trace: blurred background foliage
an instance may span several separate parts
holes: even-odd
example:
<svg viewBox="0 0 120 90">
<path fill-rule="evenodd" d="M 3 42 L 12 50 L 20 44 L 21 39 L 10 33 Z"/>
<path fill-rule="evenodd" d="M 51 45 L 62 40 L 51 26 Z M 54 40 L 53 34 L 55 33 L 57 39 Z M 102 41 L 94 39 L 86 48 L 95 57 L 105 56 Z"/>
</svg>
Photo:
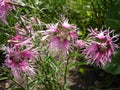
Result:
<svg viewBox="0 0 120 90">
<path fill-rule="evenodd" d="M 13 4 L 16 6 L 16 10 L 11 10 L 13 11 L 9 13 L 7 20 L 10 26 L 4 25 L 1 22 L 0 25 L 0 30 L 1 28 L 0 37 L 0 44 L 2 44 L 6 41 L 9 36 L 8 34 L 13 34 L 14 30 L 13 31 L 11 27 L 14 27 L 15 23 L 19 20 L 19 16 L 21 15 L 25 15 L 28 17 L 34 16 L 34 17 L 39 19 L 43 22 L 48 23 L 53 23 L 61 19 L 60 15 L 65 15 L 70 21 L 70 23 L 74 23 L 75 24 L 79 27 L 81 31 L 83 36 L 86 34 L 87 30 L 88 27 L 99 28 L 99 29 L 103 27 L 109 27 L 112 29 L 116 29 L 118 33 L 119 32 L 120 26 L 120 16 L 119 18 L 120 12 L 120 6 L 119 8 L 120 1 L 118 0 L 18 0 L 18 2 Z M 4 41 L 3 39 L 4 36 Z"/>
<path fill-rule="evenodd" d="M 106 17 L 107 17 L 105 21 L 106 22 L 106 26 L 109 27 L 113 28 L 114 29 L 119 33 L 120 33 L 120 5 L 119 7 L 120 3 L 120 0 L 112 0 L 115 1 L 112 7 L 108 9 L 108 11 Z"/>
</svg>

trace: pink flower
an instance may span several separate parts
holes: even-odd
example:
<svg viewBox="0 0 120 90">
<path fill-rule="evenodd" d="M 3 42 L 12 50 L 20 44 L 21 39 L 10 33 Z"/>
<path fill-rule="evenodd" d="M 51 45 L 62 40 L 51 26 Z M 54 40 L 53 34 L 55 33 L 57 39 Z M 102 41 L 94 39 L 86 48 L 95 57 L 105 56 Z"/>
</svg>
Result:
<svg viewBox="0 0 120 90">
<path fill-rule="evenodd" d="M 25 26 L 26 28 L 26 29 L 19 27 L 21 26 L 17 23 L 16 27 L 14 27 L 18 30 L 15 36 L 14 36 L 9 40 L 8 41 L 9 44 L 7 45 L 10 45 L 4 48 L 5 50 L 6 57 L 5 62 L 5 64 L 4 65 L 9 68 L 11 69 L 12 73 L 15 78 L 15 79 L 20 80 L 22 80 L 26 75 L 32 77 L 34 76 L 35 72 L 33 66 L 34 68 L 35 61 L 38 55 L 38 51 L 33 42 L 34 37 L 35 38 L 34 34 L 35 35 L 33 31 L 33 34 L 31 34 L 32 33 L 28 31 L 32 29 L 30 25 L 29 25 Z M 21 18 L 23 22 L 24 20 L 23 24 L 24 22 L 25 24 L 26 25 L 25 20 L 22 16 Z M 27 35 L 28 34 L 23 35 L 24 31 L 25 32 L 32 35 Z M 28 32 L 26 30 L 27 28 Z"/>
<path fill-rule="evenodd" d="M 68 50 L 71 50 L 72 51 L 71 43 L 66 39 L 65 39 L 61 42 L 61 46 L 60 44 L 61 48 L 62 51 L 64 55 L 65 54 L 66 54 Z"/>
<path fill-rule="evenodd" d="M 78 38 L 78 36 L 75 31 L 71 31 L 70 30 L 69 35 L 73 40 Z"/>
<path fill-rule="evenodd" d="M 28 62 L 24 61 L 22 61 L 16 64 L 15 62 L 10 62 L 12 63 L 6 62 L 6 63 L 10 64 L 11 67 L 10 67 L 13 75 L 16 80 L 20 81 L 24 79 L 23 77 L 25 77 L 25 73 L 26 74 L 31 77 L 32 77 L 36 74 L 35 73 L 33 66 L 31 66 Z"/>
<path fill-rule="evenodd" d="M 22 50 L 22 46 L 18 47 L 6 47 L 6 55 L 5 66 L 6 66 L 11 69 L 13 76 L 18 80 L 22 78 L 22 75 L 26 74 L 30 76 L 33 76 L 35 74 L 34 69 L 32 65 L 33 62 L 31 62 L 31 58 L 33 60 L 36 56 L 36 52 L 33 50 L 29 50 L 25 49 L 27 50 Z"/>
<path fill-rule="evenodd" d="M 85 44 L 83 40 L 77 40 L 76 43 L 77 46 L 81 48 L 82 48 L 86 45 Z"/>
<path fill-rule="evenodd" d="M 60 37 L 56 37 L 58 36 L 54 37 L 53 37 L 50 43 L 50 48 L 51 50 L 55 50 L 55 51 L 60 49 L 60 43 L 61 45 Z"/>
<path fill-rule="evenodd" d="M 27 60 L 34 58 L 37 52 L 33 50 L 28 50 L 26 49 L 22 51 L 21 52 L 20 54 Z"/>
<path fill-rule="evenodd" d="M 54 24 L 56 25 L 50 24 L 46 25 L 46 26 L 48 30 L 45 31 L 47 32 L 50 33 L 48 32 L 53 32 L 54 33 L 59 31 L 58 28 L 58 23 Z"/>
<path fill-rule="evenodd" d="M 75 26 L 68 23 L 68 19 L 65 19 L 64 15 L 62 18 L 62 28 L 66 29 L 70 29 L 75 27 Z"/>
<path fill-rule="evenodd" d="M 16 34 L 18 35 L 11 37 L 13 38 L 7 41 L 9 42 L 11 46 L 15 47 L 19 47 L 18 48 L 22 46 L 24 46 L 30 49 L 30 47 L 31 49 L 34 45 L 31 40 L 33 40 L 29 37 L 23 36 Z"/>
<path fill-rule="evenodd" d="M 43 33 L 41 34 L 46 36 L 43 36 L 42 41 L 45 40 L 47 39 L 45 38 L 48 38 L 50 36 L 54 35 L 54 34 L 59 32 L 58 25 L 58 24 L 57 22 L 54 26 L 54 24 L 50 24 L 46 25 L 47 30 L 40 31 L 40 33 Z"/>
<path fill-rule="evenodd" d="M 114 43 L 114 39 L 117 39 L 118 35 L 112 36 L 112 37 L 110 36 L 111 32 L 108 30 L 98 32 L 100 31 L 94 31 L 93 29 L 89 29 L 89 30 L 91 33 L 90 32 L 89 36 L 91 40 L 87 42 L 89 43 L 88 44 L 86 48 L 83 53 L 86 57 L 87 59 L 88 57 L 88 63 L 94 64 L 92 63 L 94 63 L 98 66 L 103 66 L 103 67 L 108 63 L 106 62 L 111 62 L 111 55 L 114 54 L 115 54 L 115 48 L 118 48 L 118 45 Z"/>
<path fill-rule="evenodd" d="M 71 49 L 70 43 L 67 39 L 61 40 L 60 37 L 56 37 L 58 36 L 54 37 L 53 37 L 52 41 L 51 41 L 49 49 L 51 50 L 49 51 L 54 51 L 52 52 L 56 53 L 56 56 L 59 52 L 60 54 L 61 52 L 64 57 L 67 53 L 67 51 Z"/>
<path fill-rule="evenodd" d="M 75 42 L 77 39 L 78 38 L 76 30 L 77 30 L 76 26 L 74 25 L 68 24 L 68 20 L 64 18 L 64 21 L 63 18 L 61 23 L 56 23 L 55 25 L 51 24 L 47 25 L 47 30 L 39 31 L 41 32 L 43 36 L 41 40 L 42 41 L 47 40 L 47 41 L 49 44 L 49 51 L 53 53 L 53 52 L 57 54 L 54 54 L 54 56 L 58 55 L 62 57 L 66 56 L 67 55 L 69 51 L 73 51 L 73 48 L 75 44 Z M 59 54 L 62 53 L 62 55 Z"/>
<path fill-rule="evenodd" d="M 10 40 L 8 40 L 8 42 L 13 43 L 18 43 L 24 40 L 24 37 L 20 35 L 17 34 L 16 36 L 12 37 L 12 39 Z"/>
<path fill-rule="evenodd" d="M 94 37 L 94 38 L 98 38 L 100 40 L 104 40 L 105 39 L 105 35 L 107 31 L 108 30 L 103 31 L 99 31 L 96 29 L 91 29 L 93 28 L 87 30 L 91 32 L 90 35 L 91 36 L 95 36 Z M 93 38 L 93 37 L 92 37 L 92 38 Z"/>
<path fill-rule="evenodd" d="M 104 32 L 100 32 L 102 33 L 99 33 L 96 37 L 101 40 L 104 40 L 105 39 Z"/>
<path fill-rule="evenodd" d="M 8 14 L 10 7 L 11 9 L 11 5 L 7 3 L 11 2 L 11 0 L 0 0 L 0 19 L 3 23 L 7 24 L 6 18 L 7 12 Z"/>
</svg>

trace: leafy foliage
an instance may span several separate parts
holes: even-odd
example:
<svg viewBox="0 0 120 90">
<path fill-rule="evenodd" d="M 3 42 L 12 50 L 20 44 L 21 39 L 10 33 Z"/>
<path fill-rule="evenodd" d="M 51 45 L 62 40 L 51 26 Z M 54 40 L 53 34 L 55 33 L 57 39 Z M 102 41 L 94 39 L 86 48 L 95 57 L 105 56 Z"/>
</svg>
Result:
<svg viewBox="0 0 120 90">
<path fill-rule="evenodd" d="M 105 68 L 104 69 L 105 71 L 113 75 L 117 75 L 120 74 L 120 56 L 119 58 L 120 53 L 120 49 L 117 50 L 117 55 L 112 57 L 112 62 L 107 64 Z"/>
</svg>

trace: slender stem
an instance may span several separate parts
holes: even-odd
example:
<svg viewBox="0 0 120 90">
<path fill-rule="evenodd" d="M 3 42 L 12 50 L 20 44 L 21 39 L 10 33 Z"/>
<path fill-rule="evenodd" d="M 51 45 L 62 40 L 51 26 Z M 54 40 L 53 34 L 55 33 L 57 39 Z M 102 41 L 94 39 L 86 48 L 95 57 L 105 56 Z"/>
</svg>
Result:
<svg viewBox="0 0 120 90">
<path fill-rule="evenodd" d="M 9 79 L 13 81 L 14 82 L 24 90 L 26 89 L 14 79 L 8 74 L 6 74 L 8 78 Z M 9 73 L 9 70 L 5 69 L 5 71 L 4 68 L 0 68 L 2 71 L 3 69 L 3 72 L 5 72 Z"/>
<path fill-rule="evenodd" d="M 40 9 L 40 10 L 32 6 L 24 5 L 19 4 L 10 2 L 9 4 L 19 7 L 21 7 L 33 9 L 39 11 L 41 11 L 45 9 Z"/>
<path fill-rule="evenodd" d="M 13 81 L 24 90 L 26 90 L 24 87 L 15 80 L 12 78 L 10 79 Z"/>
<path fill-rule="evenodd" d="M 67 75 L 68 67 L 67 67 L 69 63 L 69 58 L 67 58 L 66 66 L 65 67 L 64 78 L 64 82 L 63 89 L 65 89 L 67 81 L 67 77 L 66 79 Z"/>
</svg>

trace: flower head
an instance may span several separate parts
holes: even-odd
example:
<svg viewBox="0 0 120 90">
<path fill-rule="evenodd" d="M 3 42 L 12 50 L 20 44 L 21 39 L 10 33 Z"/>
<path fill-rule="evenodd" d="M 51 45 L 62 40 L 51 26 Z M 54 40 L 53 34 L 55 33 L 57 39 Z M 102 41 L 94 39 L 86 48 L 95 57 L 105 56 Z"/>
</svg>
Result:
<svg viewBox="0 0 120 90">
<path fill-rule="evenodd" d="M 20 34 L 21 30 L 19 28 L 19 31 L 15 34 L 17 35 L 13 36 L 10 40 L 8 40 L 9 45 L 4 48 L 5 50 L 6 57 L 4 65 L 11 69 L 13 75 L 17 80 L 21 80 L 25 75 L 27 75 L 31 77 L 33 77 L 35 73 L 34 69 L 33 67 L 35 63 L 35 59 L 37 58 L 38 52 L 37 48 L 34 47 L 33 38 L 34 40 L 34 36 L 32 33 L 32 36 L 22 35 Z M 23 27 L 22 31 L 25 32 L 25 30 Z M 30 33 L 29 31 L 28 33 Z"/>
<path fill-rule="evenodd" d="M 103 66 L 103 67 L 105 66 L 107 62 L 111 62 L 111 55 L 114 54 L 115 54 L 115 48 L 118 48 L 118 45 L 114 43 L 114 39 L 117 39 L 118 35 L 112 36 L 109 34 L 113 34 L 108 30 L 98 32 L 100 31 L 94 31 L 93 29 L 89 29 L 89 30 L 91 33 L 89 35 L 90 39 L 93 39 L 89 41 L 88 40 L 88 44 L 86 48 L 83 53 L 86 57 L 87 58 L 89 59 L 88 62 L 89 63 L 93 64 L 94 63 L 98 66 Z"/>
<path fill-rule="evenodd" d="M 33 76 L 35 74 L 34 69 L 32 65 L 32 64 L 29 63 L 34 63 L 30 61 L 35 59 L 33 58 L 36 58 L 37 53 L 38 52 L 33 49 L 28 49 L 26 46 L 24 49 L 24 45 L 19 45 L 19 47 L 15 45 L 16 46 L 11 46 L 11 47 L 9 46 L 5 48 L 6 58 L 5 62 L 5 66 L 6 66 L 11 69 L 12 72 L 15 78 L 18 80 L 23 76 L 20 75 L 28 74 L 26 75 Z"/>
<path fill-rule="evenodd" d="M 51 24 L 47 25 L 47 30 L 41 31 L 41 32 L 43 36 L 41 40 L 44 41 L 42 40 L 47 40 L 49 44 L 49 51 L 51 52 L 55 52 L 55 54 L 56 52 L 55 57 L 57 53 L 58 56 L 59 53 L 63 53 L 62 55 L 64 54 L 65 57 L 68 53 L 68 51 L 72 51 L 73 49 L 73 47 L 77 38 L 78 38 L 76 30 L 77 30 L 76 26 L 74 25 L 68 24 L 68 20 L 64 18 L 64 21 L 62 17 L 62 21 L 61 23 Z"/>
</svg>

